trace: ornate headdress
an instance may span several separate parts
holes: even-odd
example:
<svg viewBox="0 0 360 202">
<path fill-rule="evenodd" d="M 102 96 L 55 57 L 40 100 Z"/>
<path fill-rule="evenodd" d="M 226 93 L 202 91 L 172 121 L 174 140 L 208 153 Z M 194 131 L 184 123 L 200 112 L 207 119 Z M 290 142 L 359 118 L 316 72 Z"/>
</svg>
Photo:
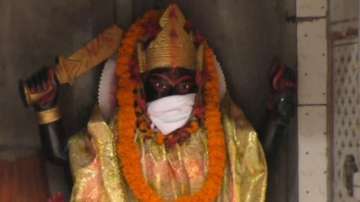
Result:
<svg viewBox="0 0 360 202">
<path fill-rule="evenodd" d="M 147 34 L 144 24 L 157 22 L 157 12 L 150 11 L 140 20 L 132 25 L 120 48 L 116 71 L 118 78 L 117 96 L 119 108 L 117 121 L 118 133 L 122 137 L 117 139 L 117 153 L 121 160 L 124 176 L 135 196 L 140 201 L 146 201 L 159 202 L 163 201 L 162 197 L 151 187 L 143 176 L 141 165 L 141 154 L 137 145 L 134 141 L 136 128 L 137 115 L 135 110 L 136 94 L 138 83 L 131 75 L 132 60 L 135 53 L 134 47 L 138 44 L 138 62 L 142 70 L 149 70 L 161 67 L 183 67 L 193 69 L 202 70 L 202 60 L 206 66 L 207 78 L 204 85 L 204 124 L 207 131 L 209 154 L 209 167 L 207 179 L 204 183 L 202 189 L 195 193 L 185 196 L 179 196 L 176 202 L 193 201 L 214 201 L 221 192 L 221 184 L 223 180 L 226 159 L 225 150 L 224 132 L 221 122 L 220 101 L 218 72 L 216 68 L 216 59 L 214 54 L 204 40 L 198 47 L 196 51 L 190 36 L 183 28 L 185 21 L 180 11 L 176 5 L 171 5 L 165 12 L 160 20 L 160 24 L 163 29 L 147 48 L 147 50 L 143 50 L 139 43 Z M 173 38 L 170 36 L 177 36 Z"/>
<path fill-rule="evenodd" d="M 162 29 L 157 36 L 149 45 L 145 51 L 141 43 L 138 46 L 138 59 L 141 72 L 164 67 L 169 67 L 176 68 L 180 67 L 190 69 L 195 69 L 202 65 L 201 62 L 197 61 L 197 55 L 199 55 L 201 61 L 203 54 L 203 46 L 199 46 L 198 51 L 196 51 L 192 35 L 186 32 L 184 28 L 186 20 L 176 4 L 169 6 L 163 14 L 159 21 L 160 26 Z"/>
</svg>

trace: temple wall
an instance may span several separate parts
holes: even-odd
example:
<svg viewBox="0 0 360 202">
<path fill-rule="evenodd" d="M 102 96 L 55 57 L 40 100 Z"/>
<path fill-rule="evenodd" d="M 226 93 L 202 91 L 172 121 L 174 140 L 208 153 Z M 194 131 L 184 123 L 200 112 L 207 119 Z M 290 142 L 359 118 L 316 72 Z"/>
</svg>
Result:
<svg viewBox="0 0 360 202">
<path fill-rule="evenodd" d="M 34 112 L 22 106 L 18 92 L 18 80 L 30 75 L 43 66 L 54 66 L 57 56 L 70 54 L 116 20 L 113 13 L 115 1 L 100 1 L 83 0 L 73 1 L 69 0 L 61 1 L 50 0 L 45 2 L 40 0 L 17 1 L 3 0 L 0 3 L 0 12 L 2 16 L 0 20 L 1 31 L 0 36 L 0 93 L 0 148 L 5 145 L 9 147 L 19 146 L 24 147 L 38 147 L 38 140 L 37 125 Z M 61 96 L 62 107 L 65 121 L 69 133 L 76 131 L 85 123 L 80 121 L 86 119 L 88 112 L 95 101 L 97 79 L 96 72 L 92 72 L 74 83 L 73 88 L 65 87 L 61 90 L 64 95 Z M 130 20 L 129 5 L 122 4 L 124 18 L 118 20 L 120 24 L 128 24 Z"/>
<path fill-rule="evenodd" d="M 331 177 L 332 182 L 330 188 L 333 202 L 355 202 L 360 200 L 359 188 L 351 185 L 353 178 L 354 171 L 359 172 L 360 164 L 360 138 L 359 134 L 360 118 L 360 113 L 359 109 L 360 103 L 359 85 L 360 77 L 359 42 L 359 1 L 355 0 L 339 1 L 341 0 L 333 0 L 330 4 L 330 21 L 329 28 L 331 58 L 331 68 L 330 72 L 332 75 L 331 79 L 332 83 L 331 88 L 332 93 L 331 100 L 332 104 L 330 114 L 332 137 L 329 143 L 330 152 L 329 153 Z M 353 184 L 359 184 L 358 177 Z M 353 165 L 349 163 L 352 157 Z"/>
<path fill-rule="evenodd" d="M 116 21 L 119 25 L 127 26 L 131 21 L 132 8 L 130 1 L 117 1 L 109 0 L 103 1 L 81 0 L 51 0 L 47 1 L 37 0 L 16 1 L 6 0 L 0 0 L 0 77 L 0 158 L 13 159 L 23 155 L 27 156 L 37 152 L 40 148 L 36 117 L 33 110 L 25 108 L 21 102 L 18 90 L 18 79 L 28 77 L 43 66 L 50 66 L 55 64 L 56 58 L 60 55 L 68 55 L 79 48 L 107 27 Z M 62 87 L 60 102 L 67 134 L 71 134 L 85 126 L 92 108 L 96 100 L 98 76 L 99 68 L 74 83 L 72 87 Z M 64 177 L 61 173 L 63 169 L 52 166 L 48 169 L 55 172 L 48 172 L 50 179 L 50 190 L 54 192 L 63 190 L 64 182 Z M 118 8 L 116 14 L 114 8 Z"/>
<path fill-rule="evenodd" d="M 298 134 L 298 182 L 299 202 L 315 201 L 320 202 L 326 202 L 330 201 L 331 190 L 329 190 L 330 181 L 329 158 L 329 147 L 330 133 L 328 126 L 328 111 L 330 104 L 328 98 L 331 93 L 328 89 L 329 76 L 328 71 L 329 67 L 328 58 L 330 54 L 328 51 L 328 26 L 329 12 L 327 0 L 299 0 L 297 3 L 297 16 L 298 22 L 297 26 L 298 62 L 298 124 L 297 128 Z"/>
</svg>

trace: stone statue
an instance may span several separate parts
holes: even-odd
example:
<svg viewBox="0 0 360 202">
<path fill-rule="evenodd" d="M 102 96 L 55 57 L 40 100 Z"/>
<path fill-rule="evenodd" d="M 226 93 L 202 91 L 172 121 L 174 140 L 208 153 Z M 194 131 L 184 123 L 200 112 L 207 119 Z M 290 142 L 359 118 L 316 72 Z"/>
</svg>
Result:
<svg viewBox="0 0 360 202">
<path fill-rule="evenodd" d="M 256 133 L 241 111 L 232 101 L 226 91 L 225 80 L 220 66 L 211 48 L 203 36 L 192 28 L 176 5 L 171 4 L 165 11 L 149 11 L 144 17 L 133 24 L 121 40 L 121 29 L 114 27 L 110 28 L 92 42 L 69 58 L 62 58 L 56 68 L 46 69 L 25 81 L 24 99 L 38 111 L 43 145 L 47 152 L 49 159 L 59 163 L 69 161 L 74 181 L 71 198 L 72 202 L 139 201 L 175 201 L 264 202 L 267 182 L 267 168 L 264 154 Z M 64 142 L 61 138 L 61 118 L 56 106 L 59 84 L 69 83 L 88 70 L 107 59 L 101 78 L 98 102 L 88 123 L 87 128 L 72 136 L 68 142 L 68 157 L 63 153 Z"/>
</svg>

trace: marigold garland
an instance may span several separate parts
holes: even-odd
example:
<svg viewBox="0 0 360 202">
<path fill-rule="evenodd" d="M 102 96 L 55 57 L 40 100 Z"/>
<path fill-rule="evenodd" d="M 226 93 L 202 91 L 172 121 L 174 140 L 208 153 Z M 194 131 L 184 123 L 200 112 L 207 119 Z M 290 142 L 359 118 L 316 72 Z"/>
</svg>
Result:
<svg viewBox="0 0 360 202">
<path fill-rule="evenodd" d="M 119 79 L 118 84 L 117 97 L 120 110 L 118 116 L 118 126 L 117 153 L 120 158 L 122 170 L 128 184 L 138 200 L 144 202 L 162 202 L 161 197 L 149 186 L 144 177 L 142 172 L 142 168 L 140 163 L 141 155 L 135 142 L 136 120 L 136 116 L 134 104 L 136 99 L 134 92 L 138 84 L 130 77 L 132 76 L 129 69 L 130 64 L 134 56 L 136 44 L 145 33 L 144 25 L 147 23 L 157 22 L 159 17 L 159 13 L 155 11 L 149 11 L 143 18 L 132 25 L 125 37 L 119 52 L 120 55 L 118 60 L 116 73 Z M 219 92 L 219 80 L 215 64 L 215 57 L 213 52 L 207 45 L 204 56 L 205 63 L 209 76 L 209 81 L 205 83 L 204 96 L 205 94 L 205 126 L 207 130 L 209 154 L 207 179 L 200 191 L 190 196 L 183 196 L 176 200 L 176 202 L 213 202 L 220 193 L 224 173 L 226 157 L 224 134 L 221 122 L 221 114 L 219 110 L 220 97 Z"/>
<path fill-rule="evenodd" d="M 159 144 L 165 144 L 166 148 L 168 149 L 172 148 L 175 144 L 179 143 L 180 144 L 185 140 L 191 135 L 195 135 L 199 128 L 199 121 L 197 118 L 193 117 L 189 120 L 189 122 L 180 129 L 173 132 L 165 136 L 165 135 L 160 132 L 162 131 L 157 130 L 153 130 L 151 127 L 151 121 L 147 116 L 143 109 L 137 106 L 136 108 L 137 120 L 137 127 L 139 131 L 143 134 L 143 138 L 146 140 L 150 140 L 150 139 L 154 140 Z"/>
</svg>

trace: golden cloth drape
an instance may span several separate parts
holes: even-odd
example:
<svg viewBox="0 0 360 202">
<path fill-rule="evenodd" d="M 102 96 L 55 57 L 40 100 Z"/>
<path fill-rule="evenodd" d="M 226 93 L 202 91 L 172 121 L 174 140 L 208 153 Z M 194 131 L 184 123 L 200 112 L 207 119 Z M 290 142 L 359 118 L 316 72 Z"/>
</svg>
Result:
<svg viewBox="0 0 360 202">
<path fill-rule="evenodd" d="M 137 201 L 132 194 L 122 174 L 117 155 L 115 149 L 115 133 L 113 124 L 108 124 L 102 119 L 99 110 L 95 110 L 89 123 L 87 132 L 82 132 L 72 137 L 69 144 L 71 166 L 74 178 L 74 184 L 71 202 L 130 202 Z M 235 106 L 229 99 L 224 99 L 222 110 L 222 122 L 225 132 L 228 159 L 221 192 L 216 201 L 221 202 L 264 202 L 267 183 L 267 170 L 265 157 L 256 133 L 245 117 L 242 111 Z M 166 201 L 172 201 L 182 195 L 197 192 L 206 179 L 208 151 L 206 129 L 200 129 L 184 143 L 169 150 L 151 140 L 143 141 L 143 138 L 135 138 L 142 155 L 141 164 L 143 169 L 143 173 L 148 182 L 162 197 Z M 137 137 L 142 136 L 138 130 Z"/>
</svg>

